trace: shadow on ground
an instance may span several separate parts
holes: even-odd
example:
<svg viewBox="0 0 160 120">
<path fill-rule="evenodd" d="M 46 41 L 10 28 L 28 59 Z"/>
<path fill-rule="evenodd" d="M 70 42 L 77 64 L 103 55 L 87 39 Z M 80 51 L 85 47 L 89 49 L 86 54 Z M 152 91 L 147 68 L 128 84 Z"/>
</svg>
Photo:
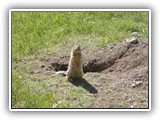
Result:
<svg viewBox="0 0 160 120">
<path fill-rule="evenodd" d="M 98 92 L 96 88 L 89 83 L 83 78 L 79 79 L 75 79 L 72 81 L 71 82 L 72 84 L 78 87 L 79 86 L 80 86 L 89 92 L 93 94 L 97 94 Z"/>
</svg>

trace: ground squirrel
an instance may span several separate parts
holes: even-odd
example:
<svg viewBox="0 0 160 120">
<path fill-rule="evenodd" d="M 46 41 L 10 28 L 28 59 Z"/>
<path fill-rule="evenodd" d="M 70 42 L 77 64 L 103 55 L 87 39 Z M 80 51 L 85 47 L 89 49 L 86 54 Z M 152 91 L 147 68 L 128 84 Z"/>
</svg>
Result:
<svg viewBox="0 0 160 120">
<path fill-rule="evenodd" d="M 72 48 L 71 54 L 68 67 L 67 71 L 59 71 L 55 73 L 57 74 L 61 74 L 66 75 L 67 79 L 67 80 L 72 81 L 74 77 L 75 78 L 82 78 L 83 76 L 83 63 L 81 50 L 80 45 L 76 45 L 76 46 Z"/>
</svg>

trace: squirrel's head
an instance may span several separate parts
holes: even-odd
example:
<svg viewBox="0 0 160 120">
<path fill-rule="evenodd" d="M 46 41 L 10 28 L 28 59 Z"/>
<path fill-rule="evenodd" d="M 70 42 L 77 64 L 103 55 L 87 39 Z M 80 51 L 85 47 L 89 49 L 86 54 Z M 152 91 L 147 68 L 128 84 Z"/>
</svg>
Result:
<svg viewBox="0 0 160 120">
<path fill-rule="evenodd" d="M 75 54 L 81 54 L 81 50 L 80 45 L 75 45 L 77 46 L 74 46 L 72 50 L 73 54 L 77 55 Z"/>
</svg>

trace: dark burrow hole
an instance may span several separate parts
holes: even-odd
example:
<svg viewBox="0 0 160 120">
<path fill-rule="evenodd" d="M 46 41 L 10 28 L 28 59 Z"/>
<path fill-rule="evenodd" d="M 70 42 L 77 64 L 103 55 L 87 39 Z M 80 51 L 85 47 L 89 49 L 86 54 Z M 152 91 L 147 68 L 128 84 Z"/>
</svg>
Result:
<svg viewBox="0 0 160 120">
<path fill-rule="evenodd" d="M 95 59 L 93 60 L 92 60 L 86 63 L 84 63 L 83 68 L 84 73 L 91 72 L 100 72 L 110 67 L 114 64 L 114 60 L 112 60 L 104 61 Z M 68 64 L 61 62 L 54 62 L 56 63 L 51 63 L 51 67 L 52 66 L 54 71 L 66 71 L 68 68 Z"/>
<path fill-rule="evenodd" d="M 87 60 L 83 60 L 85 61 L 83 65 L 83 71 L 84 73 L 91 72 L 100 72 L 109 68 L 114 65 L 115 61 L 116 60 L 122 58 L 124 54 L 125 54 L 128 49 L 126 46 L 124 50 L 117 50 L 119 51 L 115 53 L 117 54 L 112 54 L 109 56 L 110 55 L 106 56 L 104 55 L 106 54 L 103 54 L 100 56 L 93 59 Z M 68 67 L 69 56 L 63 56 L 65 57 L 60 57 L 59 59 L 54 62 L 51 63 L 52 69 L 55 71 L 65 71 L 69 68 Z"/>
</svg>

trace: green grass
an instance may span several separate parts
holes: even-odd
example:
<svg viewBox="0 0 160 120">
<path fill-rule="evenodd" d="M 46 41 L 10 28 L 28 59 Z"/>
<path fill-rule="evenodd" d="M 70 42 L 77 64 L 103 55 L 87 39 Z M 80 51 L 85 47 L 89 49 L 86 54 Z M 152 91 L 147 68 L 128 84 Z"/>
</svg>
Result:
<svg viewBox="0 0 160 120">
<path fill-rule="evenodd" d="M 56 97 L 54 93 L 50 93 L 42 92 L 44 88 L 45 85 L 41 83 L 30 83 L 24 80 L 25 79 L 21 75 L 21 74 L 17 72 L 13 72 L 12 75 L 12 108 L 44 108 L 51 108 L 53 103 L 57 102 L 58 98 Z"/>
<path fill-rule="evenodd" d="M 62 44 L 67 42 L 69 38 L 74 36 L 85 35 L 95 36 L 101 38 L 97 44 L 104 45 L 104 44 L 113 43 L 115 40 L 120 42 L 129 37 L 132 32 L 136 31 L 140 33 L 141 38 L 148 38 L 148 12 L 12 12 L 12 61 L 18 61 L 24 58 L 24 56 L 31 54 L 35 52 L 40 49 L 48 47 L 54 46 L 61 43 Z"/>
<path fill-rule="evenodd" d="M 12 21 L 12 67 L 14 67 L 18 64 L 20 68 L 17 70 L 12 69 L 12 108 L 49 108 L 60 100 L 62 96 L 57 94 L 55 90 L 57 85 L 59 85 L 57 81 L 54 83 L 48 78 L 50 82 L 37 82 L 35 76 L 31 76 L 30 73 L 32 73 L 32 69 L 27 70 L 26 66 L 21 66 L 20 61 L 29 56 L 31 56 L 40 51 L 49 50 L 50 54 L 55 55 L 59 49 L 60 50 L 63 45 L 67 43 L 78 44 L 86 46 L 95 46 L 102 47 L 107 44 L 111 44 L 115 42 L 121 42 L 125 39 L 131 37 L 130 34 L 136 30 L 139 34 L 139 38 L 148 38 L 148 12 L 13 12 L 11 17 Z M 79 107 L 91 107 L 90 101 L 94 101 L 94 97 L 86 97 L 82 94 L 87 92 L 80 88 L 76 89 L 68 92 L 65 99 L 70 98 L 75 98 L 72 96 L 76 96 L 80 102 Z M 71 102 L 66 100 L 61 102 L 57 107 L 76 107 L 76 103 L 74 104 Z M 54 90 L 50 89 L 48 90 L 47 86 L 52 86 Z M 70 85 L 66 84 L 66 86 L 62 91 L 66 89 Z M 35 57 L 32 57 L 31 59 L 35 59 Z"/>
</svg>

